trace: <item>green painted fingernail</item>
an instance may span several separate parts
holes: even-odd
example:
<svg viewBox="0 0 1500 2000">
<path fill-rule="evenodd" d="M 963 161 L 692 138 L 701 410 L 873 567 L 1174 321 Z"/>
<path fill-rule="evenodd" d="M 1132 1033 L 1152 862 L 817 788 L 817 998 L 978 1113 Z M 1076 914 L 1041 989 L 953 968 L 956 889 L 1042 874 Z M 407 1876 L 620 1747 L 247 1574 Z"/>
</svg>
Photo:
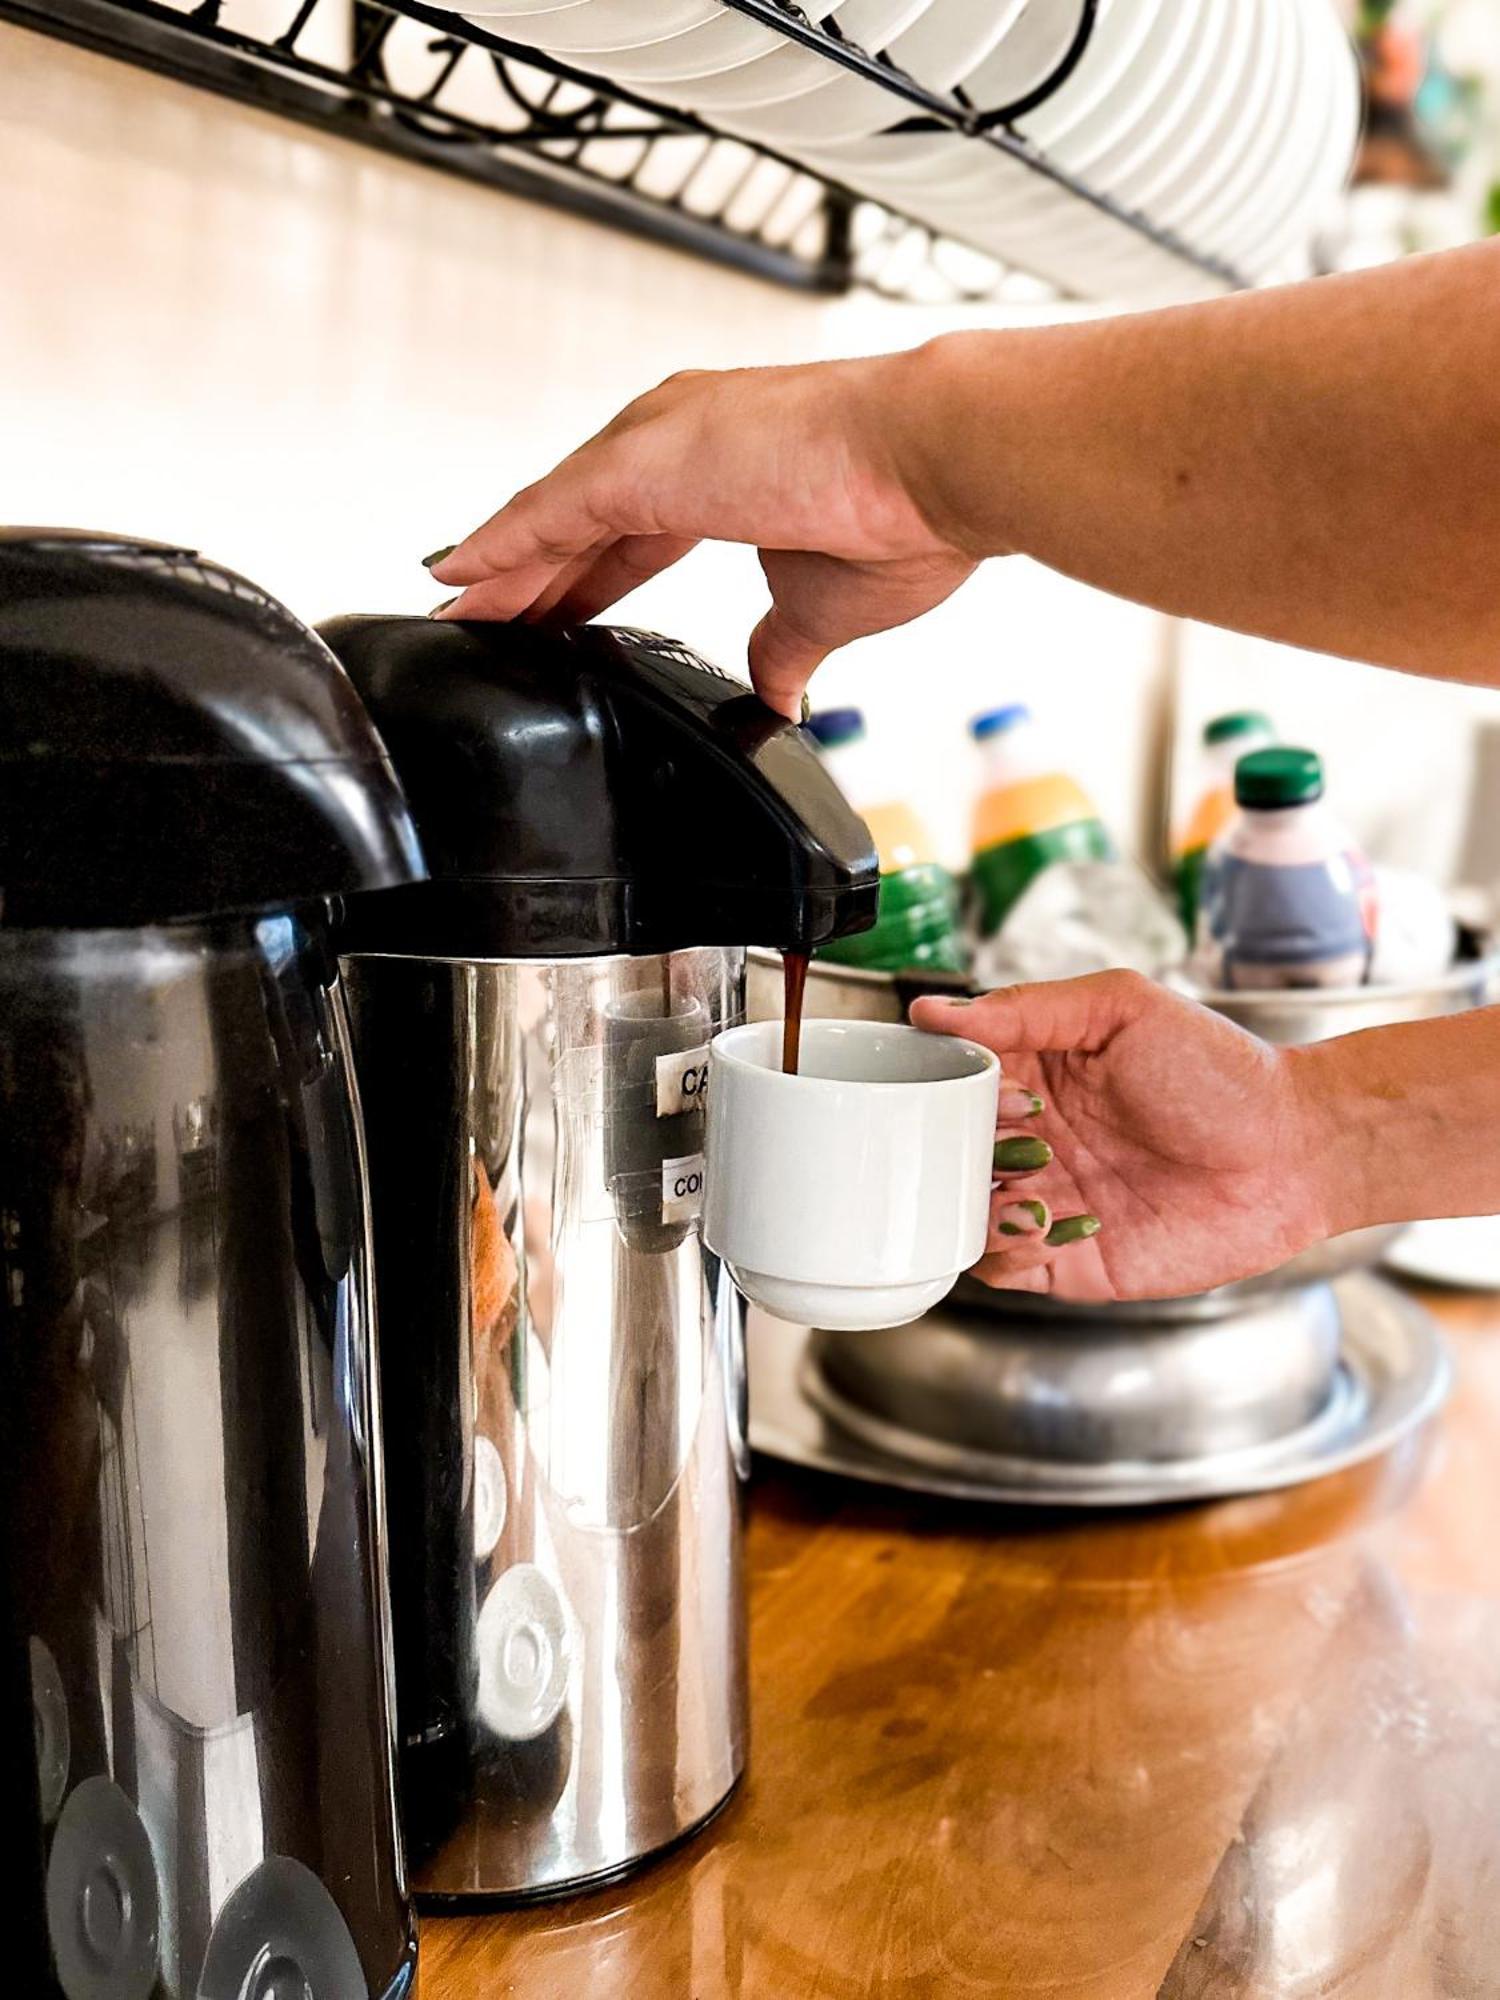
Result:
<svg viewBox="0 0 1500 2000">
<path fill-rule="evenodd" d="M 457 545 L 446 545 L 421 559 L 423 566 L 430 569 L 443 561 L 454 552 Z"/>
<path fill-rule="evenodd" d="M 459 601 L 459 593 L 444 600 L 432 608 L 427 614 L 428 618 L 435 618 Z"/>
<path fill-rule="evenodd" d="M 1002 1173 L 1037 1170 L 1049 1164 L 1054 1157 L 1053 1150 L 1045 1140 L 1028 1137 L 1011 1137 L 994 1144 L 993 1163 L 995 1171 Z"/>
<path fill-rule="evenodd" d="M 1058 1219 L 1052 1226 L 1045 1239 L 1047 1244 L 1054 1247 L 1063 1246 L 1090 1238 L 1099 1233 L 1101 1226 L 1100 1220 L 1092 1214 L 1081 1214 Z"/>
<path fill-rule="evenodd" d="M 813 712 L 810 697 L 805 692 L 801 699 L 800 710 L 800 721 L 804 725 L 810 721 Z"/>
<path fill-rule="evenodd" d="M 1048 1218 L 1047 1204 L 1038 1199 L 1024 1199 L 1008 1205 L 1013 1209 L 1022 1209 L 1031 1215 L 1035 1229 L 1027 1230 L 1020 1224 L 1002 1221 L 998 1225 L 998 1233 L 1007 1236 L 1018 1236 L 1035 1234 L 1045 1228 Z"/>
</svg>

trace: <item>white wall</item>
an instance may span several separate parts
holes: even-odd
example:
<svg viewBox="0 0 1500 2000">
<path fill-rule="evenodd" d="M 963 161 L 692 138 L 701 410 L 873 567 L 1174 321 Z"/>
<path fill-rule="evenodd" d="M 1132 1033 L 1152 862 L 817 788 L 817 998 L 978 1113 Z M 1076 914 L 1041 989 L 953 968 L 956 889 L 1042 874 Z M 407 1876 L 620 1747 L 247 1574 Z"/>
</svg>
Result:
<svg viewBox="0 0 1500 2000">
<path fill-rule="evenodd" d="M 915 343 L 947 323 L 941 315 L 875 299 L 815 299 L 332 139 L 12 28 L 0 31 L 0 518 L 106 526 L 192 542 L 254 576 L 311 619 L 351 608 L 426 609 L 438 594 L 419 565 L 643 388 L 680 366 L 789 360 Z M 1130 834 L 1141 803 L 1145 697 L 1157 668 L 1157 621 L 1025 564 L 1001 564 L 918 627 L 851 650 L 821 680 L 822 699 L 863 699 L 875 730 L 900 743 L 912 793 L 951 849 L 961 845 L 968 769 L 964 721 L 975 707 L 1026 694 L 1057 718 L 1076 766 L 1110 818 Z M 628 615 L 675 632 L 735 669 L 765 593 L 749 552 L 714 549 L 639 594 Z"/>
<path fill-rule="evenodd" d="M 426 609 L 439 594 L 419 566 L 420 555 L 453 539 L 639 391 L 680 366 L 777 361 L 916 343 L 956 317 L 863 296 L 812 298 L 318 134 L 12 28 L 0 30 L 0 519 L 94 524 L 194 542 L 260 580 L 310 619 L 348 608 Z M 1017 561 L 994 565 L 948 605 L 914 627 L 850 649 L 819 676 L 820 701 L 861 700 L 948 853 L 961 852 L 970 773 L 964 721 L 977 706 L 1024 696 L 1053 721 L 1075 768 L 1127 839 L 1140 834 L 1164 628 L 1151 616 Z M 1190 729 L 1218 708 L 1258 700 L 1328 756 L 1335 791 L 1364 839 L 1385 857 L 1448 872 L 1467 802 L 1471 717 L 1500 713 L 1496 700 L 1191 629 L 1182 645 L 1182 712 Z M 705 550 L 629 602 L 625 615 L 676 633 L 736 670 L 765 592 L 749 551 Z"/>
</svg>

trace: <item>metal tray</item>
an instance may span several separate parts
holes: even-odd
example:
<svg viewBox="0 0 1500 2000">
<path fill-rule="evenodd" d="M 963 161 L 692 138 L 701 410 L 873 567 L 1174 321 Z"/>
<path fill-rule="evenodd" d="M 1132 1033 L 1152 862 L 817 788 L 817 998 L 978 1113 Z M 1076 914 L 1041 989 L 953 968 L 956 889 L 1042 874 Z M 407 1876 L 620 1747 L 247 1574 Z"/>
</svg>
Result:
<svg viewBox="0 0 1500 2000">
<path fill-rule="evenodd" d="M 1153 1463 L 1131 1460 L 1094 1464 L 1000 1456 L 920 1435 L 851 1405 L 819 1377 L 809 1355 L 810 1329 L 783 1324 L 753 1309 L 749 1316 L 750 1438 L 753 1449 L 787 1462 L 901 1490 L 952 1498 L 1034 1506 L 1094 1508 L 1135 1507 L 1267 1491 L 1330 1475 L 1384 1452 L 1436 1414 L 1450 1387 L 1450 1368 L 1437 1328 L 1424 1310 L 1393 1287 L 1363 1272 L 1345 1277 L 1334 1287 L 1342 1328 L 1341 1361 L 1330 1400 L 1313 1420 L 1279 1439 L 1237 1451 Z"/>
</svg>

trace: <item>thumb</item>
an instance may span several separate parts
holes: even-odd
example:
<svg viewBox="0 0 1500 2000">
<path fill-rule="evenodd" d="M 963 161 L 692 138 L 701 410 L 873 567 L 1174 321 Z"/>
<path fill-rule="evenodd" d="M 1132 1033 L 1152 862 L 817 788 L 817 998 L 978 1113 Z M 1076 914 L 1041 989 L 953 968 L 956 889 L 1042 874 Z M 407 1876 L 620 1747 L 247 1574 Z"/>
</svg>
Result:
<svg viewBox="0 0 1500 2000">
<path fill-rule="evenodd" d="M 1001 1054 L 1028 1051 L 1097 1051 L 1162 997 L 1159 989 L 1143 975 L 1127 971 L 1108 971 L 1068 980 L 1004 987 L 969 1002 L 928 995 L 913 1002 L 909 1015 L 916 1026 L 928 1032 L 964 1036 Z"/>
<path fill-rule="evenodd" d="M 763 701 L 792 721 L 800 720 L 802 695 L 810 677 L 830 650 L 804 637 L 775 604 L 758 623 L 749 641 L 749 661 L 752 684 Z"/>
</svg>

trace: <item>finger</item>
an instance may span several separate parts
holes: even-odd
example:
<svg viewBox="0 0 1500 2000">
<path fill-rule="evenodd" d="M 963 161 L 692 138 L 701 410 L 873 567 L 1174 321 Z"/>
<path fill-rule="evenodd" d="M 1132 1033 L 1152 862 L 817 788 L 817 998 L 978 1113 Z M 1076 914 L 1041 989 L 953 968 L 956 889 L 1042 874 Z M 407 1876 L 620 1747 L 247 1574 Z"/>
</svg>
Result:
<svg viewBox="0 0 1500 2000">
<path fill-rule="evenodd" d="M 999 989 L 972 1001 L 927 995 L 915 1001 L 909 1013 L 914 1024 L 929 1032 L 962 1035 L 998 1052 L 1067 1050 L 1098 1051 L 1124 1026 L 1161 997 L 1159 989 L 1141 974 L 1111 970 L 1069 980 L 1022 985 Z"/>
<path fill-rule="evenodd" d="M 533 610 L 539 615 L 544 608 L 553 608 L 570 622 L 581 623 L 597 615 L 686 556 L 697 545 L 696 538 L 664 535 L 626 536 L 581 565 L 566 586 L 555 594 L 551 607 L 544 607 L 540 599 Z"/>
<path fill-rule="evenodd" d="M 696 382 L 704 371 L 686 371 L 630 403 L 541 479 L 522 490 L 457 544 L 424 560 L 436 580 L 468 586 L 495 575 L 514 575 L 533 584 L 522 610 L 548 588 L 558 572 L 619 538 L 660 532 L 664 525 L 654 511 L 660 507 L 692 508 L 696 489 L 683 476 L 693 457 L 682 448 L 662 450 L 674 437 L 673 425 L 683 407 L 682 387 Z"/>
<path fill-rule="evenodd" d="M 557 571 L 551 580 L 534 598 L 524 613 L 527 620 L 540 620 L 548 617 L 559 603 L 573 588 L 595 566 L 612 543 L 605 541 L 598 544 Z"/>
<path fill-rule="evenodd" d="M 1001 1289 L 1052 1292 L 1082 1300 L 1113 1296 L 1108 1274 L 1096 1250 L 1077 1248 L 1098 1232 L 1097 1217 L 1068 1217 L 1052 1222 L 1046 1236 L 1027 1231 L 1017 1238 L 1003 1238 L 997 1229 L 993 1230 L 984 1256 L 972 1267 L 970 1274 L 987 1285 Z M 1072 1227 L 1092 1223 L 1092 1230 L 1074 1234 Z"/>
<path fill-rule="evenodd" d="M 1051 1291 L 1052 1267 L 1056 1254 L 1041 1247 L 1021 1244 L 987 1252 L 971 1269 L 968 1274 L 993 1289 L 1039 1292 Z"/>
<path fill-rule="evenodd" d="M 428 615 L 437 620 L 507 621 L 522 616 L 527 610 L 526 606 L 517 607 L 506 579 L 491 578 L 472 586 L 434 608 Z"/>
<path fill-rule="evenodd" d="M 1055 1155 L 1049 1142 L 1031 1133 L 1002 1130 L 997 1133 L 993 1150 L 993 1170 L 996 1176 L 1010 1179 L 1039 1172 L 1051 1164 Z"/>
<path fill-rule="evenodd" d="M 800 720 L 802 695 L 809 679 L 831 649 L 806 637 L 790 622 L 781 608 L 773 604 L 754 630 L 749 643 L 749 664 L 752 683 L 763 702 L 792 721 Z"/>
<path fill-rule="evenodd" d="M 1062 1248 L 1091 1239 L 1099 1234 L 1102 1226 L 1099 1217 L 1086 1213 L 1081 1213 L 1056 1219 L 1051 1223 L 1045 1239 L 1050 1248 Z"/>
<path fill-rule="evenodd" d="M 646 516 L 639 482 L 623 476 L 622 456 L 628 449 L 620 439 L 600 439 L 583 446 L 550 474 L 518 494 L 430 569 L 436 581 L 453 585 L 472 585 L 495 577 L 509 580 L 514 599 L 511 616 L 527 608 L 558 573 L 593 551 L 623 535 L 654 531 L 655 523 Z"/>
<path fill-rule="evenodd" d="M 991 1205 L 990 1232 L 986 1247 L 988 1251 L 999 1251 L 1013 1247 L 1021 1247 L 1019 1240 L 1025 1238 L 1040 1240 L 1051 1226 L 1051 1212 L 1047 1202 L 1038 1198 L 1030 1197 L 1014 1200 L 1008 1198 L 1004 1189 Z"/>
<path fill-rule="evenodd" d="M 1044 1099 L 1036 1092 L 1024 1086 L 1002 1080 L 997 1116 L 1002 1124 L 1011 1124 L 1040 1116 L 1045 1108 Z"/>
</svg>

